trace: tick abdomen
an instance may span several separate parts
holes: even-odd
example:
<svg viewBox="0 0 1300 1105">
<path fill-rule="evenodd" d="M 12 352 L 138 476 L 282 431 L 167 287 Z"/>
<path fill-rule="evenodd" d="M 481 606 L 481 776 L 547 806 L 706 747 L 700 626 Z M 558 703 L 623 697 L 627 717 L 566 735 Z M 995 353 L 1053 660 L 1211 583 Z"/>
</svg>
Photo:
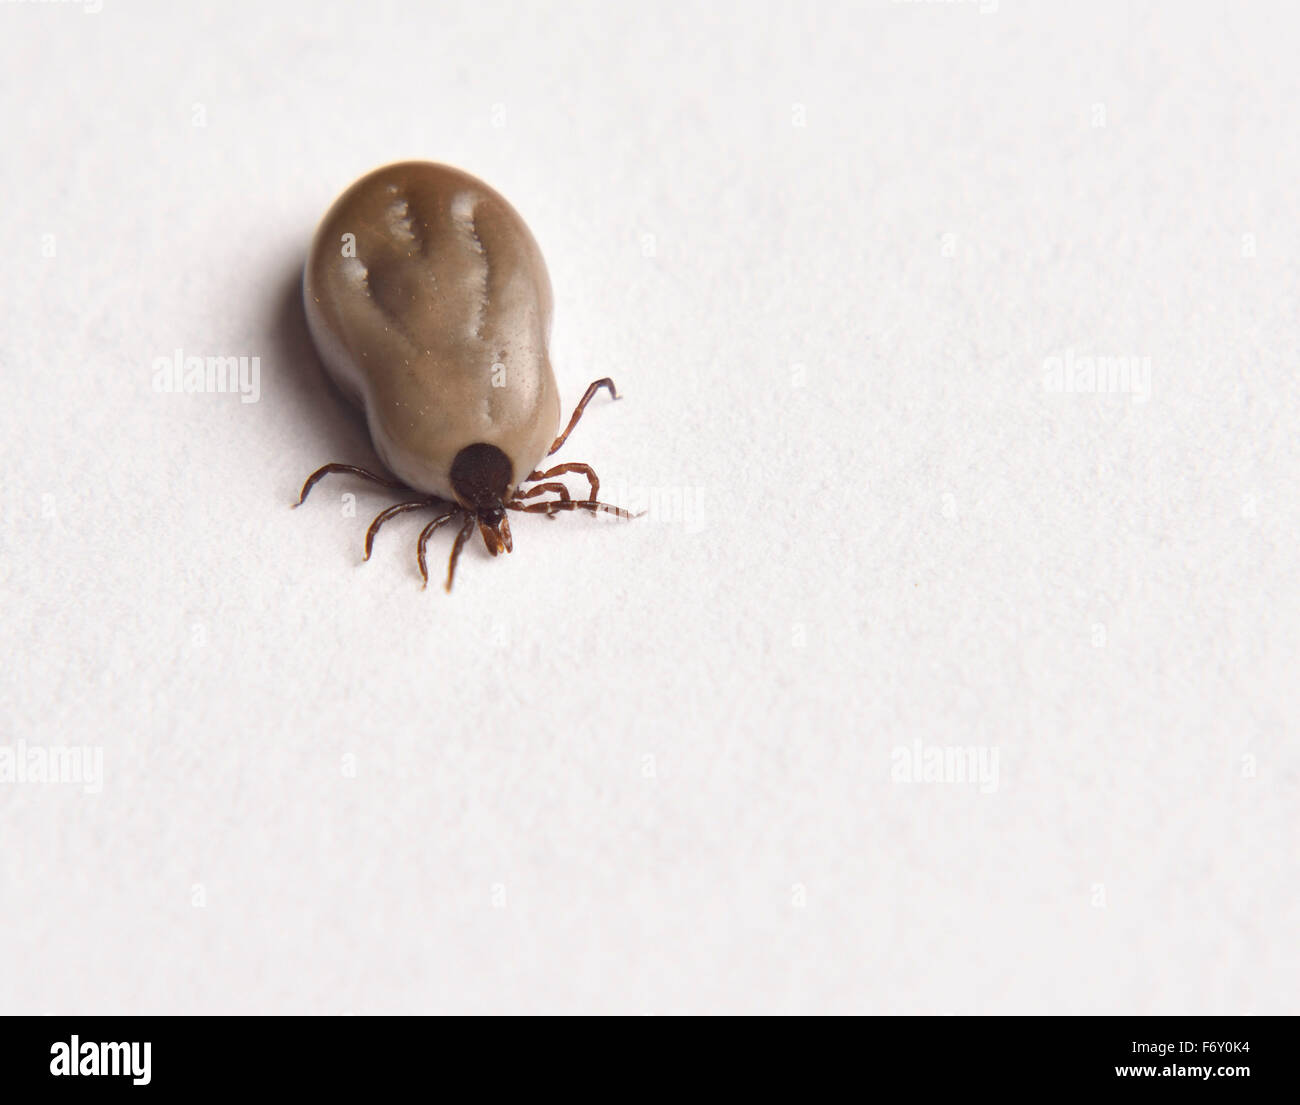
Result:
<svg viewBox="0 0 1300 1105">
<path fill-rule="evenodd" d="M 539 248 L 522 219 L 501 195 L 464 172 L 430 162 L 405 162 L 375 170 L 350 187 L 328 211 L 313 242 L 304 274 L 304 301 L 312 335 L 327 370 L 343 392 L 364 410 L 372 442 L 387 468 L 412 488 L 452 500 L 451 467 L 461 449 L 477 444 L 494 445 L 510 458 L 517 487 L 545 456 L 559 427 L 561 405 L 547 350 L 553 301 L 549 279 Z"/>
</svg>

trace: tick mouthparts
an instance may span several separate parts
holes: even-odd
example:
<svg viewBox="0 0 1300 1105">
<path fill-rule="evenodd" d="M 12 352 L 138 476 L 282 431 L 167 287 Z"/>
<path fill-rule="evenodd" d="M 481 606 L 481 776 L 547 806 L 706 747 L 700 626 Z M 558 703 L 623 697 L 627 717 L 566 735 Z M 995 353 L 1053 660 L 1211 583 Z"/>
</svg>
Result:
<svg viewBox="0 0 1300 1105">
<path fill-rule="evenodd" d="M 508 553 L 512 551 L 512 539 L 508 519 L 502 517 L 497 528 L 480 520 L 479 525 L 480 533 L 489 552 L 494 557 L 503 551 Z"/>
</svg>

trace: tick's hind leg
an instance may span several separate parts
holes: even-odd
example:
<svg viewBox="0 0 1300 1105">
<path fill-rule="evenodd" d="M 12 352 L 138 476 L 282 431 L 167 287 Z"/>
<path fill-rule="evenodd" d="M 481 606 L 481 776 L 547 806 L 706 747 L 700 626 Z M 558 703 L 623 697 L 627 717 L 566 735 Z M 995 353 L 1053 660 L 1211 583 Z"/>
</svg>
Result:
<svg viewBox="0 0 1300 1105">
<path fill-rule="evenodd" d="M 550 482 L 537 485 L 523 492 L 517 492 L 515 498 L 506 506 L 512 506 L 525 500 L 548 491 L 555 491 L 561 498 L 557 501 L 571 502 L 571 497 L 566 486 L 559 482 Z M 553 512 L 548 512 L 548 517 L 553 517 Z"/>
<path fill-rule="evenodd" d="M 586 509 L 596 513 L 600 512 L 613 514 L 624 519 L 639 517 L 641 512 L 635 515 L 624 509 L 612 505 L 591 500 L 563 500 L 532 504 L 524 504 L 516 499 L 507 504 L 508 508 L 523 512 L 536 513 L 545 512 L 549 514 L 564 510 Z"/>
<path fill-rule="evenodd" d="M 569 462 L 543 472 L 535 471 L 528 476 L 528 481 L 545 480 L 566 473 L 579 473 L 585 475 L 589 482 L 590 488 L 588 499 L 594 501 L 599 491 L 600 482 L 598 477 L 590 465 L 576 462 Z M 531 489 L 527 495 L 533 494 Z"/>
<path fill-rule="evenodd" d="M 607 388 L 614 399 L 620 398 L 611 378 L 601 378 L 591 383 L 573 413 L 567 426 L 553 444 L 548 452 L 548 456 L 552 455 L 559 450 L 580 419 L 587 405 L 599 389 L 603 387 Z"/>
<path fill-rule="evenodd" d="M 331 463 L 325 465 L 308 477 L 302 489 L 299 500 L 294 506 L 301 505 L 314 485 L 327 475 L 334 474 L 350 474 L 359 476 L 384 486 L 401 490 L 411 490 L 405 484 L 374 473 L 354 465 L 339 463 Z"/>
</svg>

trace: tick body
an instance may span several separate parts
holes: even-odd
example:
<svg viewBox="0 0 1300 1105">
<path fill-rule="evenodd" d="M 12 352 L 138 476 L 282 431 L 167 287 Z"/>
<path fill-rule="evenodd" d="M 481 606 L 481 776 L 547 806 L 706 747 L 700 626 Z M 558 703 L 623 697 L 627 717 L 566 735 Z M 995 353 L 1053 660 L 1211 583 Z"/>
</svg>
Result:
<svg viewBox="0 0 1300 1105">
<path fill-rule="evenodd" d="M 617 399 L 611 379 L 592 382 L 562 434 L 559 395 L 548 353 L 553 295 L 541 252 L 523 220 L 500 194 L 466 173 L 433 162 L 405 162 L 377 169 L 352 185 L 326 213 L 310 249 L 302 287 L 309 329 L 324 366 L 343 394 L 363 410 L 372 442 L 392 478 L 344 464 L 327 464 L 306 480 L 299 504 L 318 480 L 332 473 L 351 473 L 414 495 L 379 514 L 366 535 L 367 560 L 378 529 L 389 516 L 422 507 L 441 508 L 420 536 L 417 561 L 427 584 L 426 546 L 430 536 L 449 521 L 461 523 L 449 562 L 447 589 L 451 587 L 457 557 L 476 524 L 492 555 L 513 549 L 507 510 L 553 515 L 560 510 L 604 511 L 628 518 L 627 512 L 596 501 L 600 482 L 589 465 L 572 462 L 541 472 L 542 461 L 560 448 L 594 394 L 604 386 Z M 588 497 L 575 499 L 556 477 L 567 473 L 586 476 Z M 556 499 L 528 502 L 550 492 Z"/>
</svg>

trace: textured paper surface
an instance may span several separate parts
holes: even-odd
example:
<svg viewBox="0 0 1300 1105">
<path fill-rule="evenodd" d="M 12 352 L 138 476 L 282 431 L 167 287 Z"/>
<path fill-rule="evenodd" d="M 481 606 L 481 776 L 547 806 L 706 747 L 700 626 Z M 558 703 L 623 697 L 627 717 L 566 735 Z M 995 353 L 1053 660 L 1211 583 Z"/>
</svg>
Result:
<svg viewBox="0 0 1300 1105">
<path fill-rule="evenodd" d="M 14 778 L 0 785 L 0 1012 L 738 1011 L 1268 1013 L 1296 1008 L 1297 325 L 1296 76 L 1287 5 L 931 3 L 616 6 L 343 4 L 104 4 L 0 5 L 3 464 L 4 728 L 0 744 L 31 763 L 83 745 L 103 756 L 102 787 Z M 509 558 L 468 549 L 453 595 L 418 588 L 415 515 L 392 521 L 362 565 L 362 534 L 389 494 L 349 482 L 322 483 L 302 510 L 288 509 L 306 475 L 326 460 L 372 462 L 364 434 L 320 376 L 296 299 L 296 279 L 314 226 L 340 190 L 373 166 L 411 156 L 458 164 L 508 196 L 540 241 L 557 295 L 553 354 L 567 412 L 591 378 L 613 375 L 625 399 L 594 402 L 561 457 L 594 463 L 608 500 L 651 508 L 637 523 L 521 517 Z M 260 399 L 154 391 L 154 364 L 176 353 L 260 358 Z"/>
</svg>

